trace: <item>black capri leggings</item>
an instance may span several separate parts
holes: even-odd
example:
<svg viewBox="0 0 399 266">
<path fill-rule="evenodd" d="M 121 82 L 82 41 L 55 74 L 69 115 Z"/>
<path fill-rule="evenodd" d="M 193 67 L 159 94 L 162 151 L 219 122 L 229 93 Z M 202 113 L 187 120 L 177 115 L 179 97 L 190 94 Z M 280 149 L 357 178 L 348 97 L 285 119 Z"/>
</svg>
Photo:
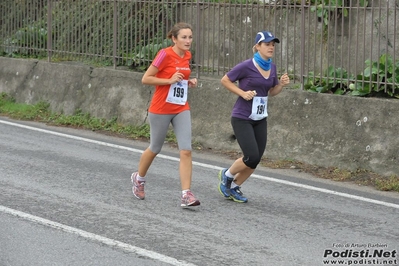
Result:
<svg viewBox="0 0 399 266">
<path fill-rule="evenodd" d="M 241 119 L 240 118 L 232 117 L 231 122 L 234 133 L 240 147 L 243 153 L 243 161 L 245 165 L 252 169 L 255 169 L 261 160 L 266 147 L 267 137 L 267 118 L 258 121 Z"/>
</svg>

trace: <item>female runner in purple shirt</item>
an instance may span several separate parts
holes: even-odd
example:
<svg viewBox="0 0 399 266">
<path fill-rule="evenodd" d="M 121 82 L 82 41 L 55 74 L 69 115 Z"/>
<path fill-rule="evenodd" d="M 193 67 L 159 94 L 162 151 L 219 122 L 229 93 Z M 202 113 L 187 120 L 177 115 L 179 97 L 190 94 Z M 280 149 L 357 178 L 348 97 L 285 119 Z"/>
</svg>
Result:
<svg viewBox="0 0 399 266">
<path fill-rule="evenodd" d="M 272 63 L 272 59 L 274 52 L 275 43 L 280 43 L 279 39 L 267 31 L 257 32 L 253 49 L 254 53 L 254 57 L 246 60 L 238 64 L 229 71 L 221 80 L 222 85 L 232 92 L 239 96 L 233 108 L 232 113 L 231 122 L 234 133 L 243 154 L 242 158 L 238 158 L 229 168 L 224 169 L 219 172 L 219 191 L 225 198 L 234 200 L 236 202 L 244 203 L 248 201 L 241 191 L 240 187 L 254 171 L 260 162 L 266 147 L 267 137 L 267 104 L 269 96 L 274 96 L 280 93 L 283 87 L 289 84 L 289 76 L 285 73 L 278 80 L 276 65 Z"/>
</svg>

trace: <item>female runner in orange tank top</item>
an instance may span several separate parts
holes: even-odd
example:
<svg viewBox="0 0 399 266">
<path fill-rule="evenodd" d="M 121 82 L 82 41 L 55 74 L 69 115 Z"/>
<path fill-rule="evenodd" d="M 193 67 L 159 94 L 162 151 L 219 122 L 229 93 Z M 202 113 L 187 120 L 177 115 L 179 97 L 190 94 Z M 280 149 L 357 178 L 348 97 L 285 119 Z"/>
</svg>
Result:
<svg viewBox="0 0 399 266">
<path fill-rule="evenodd" d="M 154 59 L 151 65 L 145 73 L 142 79 L 143 84 L 155 86 L 155 92 L 149 108 L 150 136 L 150 145 L 143 153 L 139 161 L 138 171 L 132 174 L 131 178 L 133 185 L 132 189 L 134 196 L 141 200 L 145 198 L 144 186 L 146 181 L 146 174 L 154 159 L 161 150 L 170 124 L 172 124 L 177 139 L 180 156 L 180 163 L 179 168 L 181 188 L 182 189 L 181 202 L 181 207 L 191 207 L 200 205 L 199 201 L 190 190 L 192 178 L 191 129 L 191 121 L 190 108 L 187 100 L 188 88 L 197 87 L 197 78 L 190 78 L 191 71 L 190 64 L 191 54 L 189 50 L 193 39 L 192 28 L 190 24 L 181 22 L 174 25 L 167 37 L 173 40 L 173 46 L 160 50 Z"/>
</svg>

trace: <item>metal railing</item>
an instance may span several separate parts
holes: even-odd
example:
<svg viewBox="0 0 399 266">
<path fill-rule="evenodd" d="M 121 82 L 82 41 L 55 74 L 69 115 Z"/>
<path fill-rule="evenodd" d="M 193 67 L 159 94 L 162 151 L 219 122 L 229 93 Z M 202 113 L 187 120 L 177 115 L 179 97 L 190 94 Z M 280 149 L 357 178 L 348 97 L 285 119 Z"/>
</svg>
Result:
<svg viewBox="0 0 399 266">
<path fill-rule="evenodd" d="M 375 90 L 399 94 L 399 34 L 395 32 L 399 22 L 398 9 L 399 3 L 395 0 L 367 2 L 363 0 L 342 1 L 344 6 L 333 5 L 336 1 L 323 0 L 321 1 L 241 0 L 230 1 L 204 0 L 31 0 L 1 0 L 0 5 L 0 55 L 5 56 L 45 58 L 49 61 L 80 61 L 100 66 L 127 67 L 141 72 L 148 66 L 158 50 L 170 44 L 165 39 L 166 33 L 175 22 L 184 21 L 194 25 L 194 35 L 192 68 L 197 76 L 221 76 L 239 62 L 253 56 L 252 49 L 255 34 L 262 29 L 272 31 L 282 42 L 276 46 L 274 61 L 280 73 L 287 72 L 291 75 L 293 82 L 321 91 L 335 86 L 334 92 L 339 92 L 339 84 L 343 84 L 347 87 L 360 93 Z"/>
</svg>

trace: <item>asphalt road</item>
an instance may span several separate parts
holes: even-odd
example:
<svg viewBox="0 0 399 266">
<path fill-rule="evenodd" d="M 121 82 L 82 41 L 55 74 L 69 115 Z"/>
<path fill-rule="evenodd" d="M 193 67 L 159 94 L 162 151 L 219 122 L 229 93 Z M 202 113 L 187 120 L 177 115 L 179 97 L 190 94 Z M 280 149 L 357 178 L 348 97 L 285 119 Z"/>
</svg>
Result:
<svg viewBox="0 0 399 266">
<path fill-rule="evenodd" d="M 241 188 L 250 201 L 245 205 L 223 199 L 217 190 L 217 172 L 233 161 L 207 152 L 194 152 L 193 158 L 194 162 L 192 190 L 201 201 L 201 206 L 192 211 L 180 208 L 180 189 L 177 151 L 166 146 L 150 168 L 146 185 L 146 198 L 143 202 L 134 198 L 131 192 L 130 174 L 136 169 L 142 150 L 149 144 L 102 135 L 88 131 L 57 127 L 51 127 L 38 123 L 15 121 L 0 117 L 0 266 L 109 265 L 199 265 L 223 265 L 312 266 L 336 264 L 345 265 L 399 265 L 399 193 L 379 192 L 372 189 L 346 183 L 337 183 L 308 176 L 295 170 L 290 171 L 261 168 Z"/>
</svg>

